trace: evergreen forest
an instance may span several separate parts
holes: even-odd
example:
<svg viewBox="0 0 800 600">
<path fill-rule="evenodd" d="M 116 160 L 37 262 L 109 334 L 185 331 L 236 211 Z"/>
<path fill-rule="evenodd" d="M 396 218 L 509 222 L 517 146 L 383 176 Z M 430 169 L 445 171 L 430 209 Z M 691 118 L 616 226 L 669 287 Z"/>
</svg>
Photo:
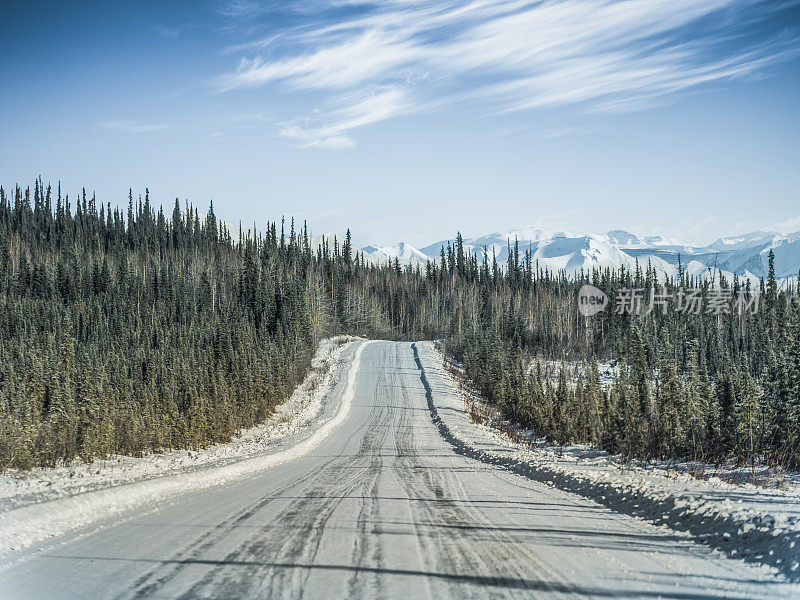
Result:
<svg viewBox="0 0 800 600">
<path fill-rule="evenodd" d="M 680 270 L 675 278 L 657 273 L 651 265 L 568 274 L 540 269 L 528 250 L 511 240 L 508 261 L 500 265 L 489 254 L 480 259 L 464 250 L 460 234 L 427 265 L 374 264 L 353 246 L 350 237 L 312 242 L 306 223 L 269 222 L 260 230 L 232 231 L 216 218 L 213 204 L 202 215 L 195 206 L 177 200 L 171 210 L 151 205 L 149 194 L 129 194 L 126 205 L 101 204 L 84 190 L 71 197 L 38 178 L 32 187 L 0 188 L 0 469 L 46 466 L 119 454 L 134 455 L 171 448 L 197 448 L 227 439 L 267 418 L 306 375 L 319 340 L 340 333 L 385 339 L 446 339 L 447 351 L 462 364 L 471 384 L 510 419 L 557 444 L 585 443 L 633 458 L 671 458 L 800 466 L 800 306 L 797 281 L 776 281 L 772 255 L 769 276 L 755 285 L 712 272 L 700 279 Z M 690 291 L 708 303 L 723 289 L 759 299 L 758 310 L 687 313 L 658 309 L 637 313 L 612 310 L 621 293 L 632 288 L 643 289 L 643 304 L 653 303 L 655 293 L 677 295 Z M 607 293 L 613 308 L 589 317 L 577 311 L 577 291 L 587 283 Z M 612 381 L 601 381 L 600 364 L 611 365 Z"/>
</svg>

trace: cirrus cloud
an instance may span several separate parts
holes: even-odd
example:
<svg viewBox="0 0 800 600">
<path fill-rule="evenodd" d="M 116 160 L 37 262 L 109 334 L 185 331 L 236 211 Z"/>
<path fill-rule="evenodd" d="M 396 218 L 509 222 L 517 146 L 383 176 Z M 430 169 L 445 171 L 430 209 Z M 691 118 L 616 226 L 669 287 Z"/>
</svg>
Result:
<svg viewBox="0 0 800 600">
<path fill-rule="evenodd" d="M 760 0 L 475 0 L 471 2 L 410 0 L 388 0 L 378 3 L 317 2 L 298 3 L 278 27 L 258 23 L 249 3 L 248 31 L 258 31 L 254 42 L 239 43 L 235 50 L 261 52 L 254 56 L 242 56 L 236 68 L 215 78 L 214 84 L 220 92 L 278 84 L 289 92 L 304 91 L 320 94 L 323 108 L 282 127 L 280 134 L 305 147 L 340 148 L 354 145 L 349 130 L 416 110 L 470 100 L 479 102 L 486 113 L 517 112 L 573 105 L 583 112 L 623 111 L 646 106 L 692 88 L 753 76 L 797 47 L 797 34 L 761 27 L 767 15 L 797 2 L 766 3 Z M 231 12 L 242 13 L 244 4 L 238 0 Z"/>
<path fill-rule="evenodd" d="M 170 128 L 169 126 L 164 124 L 144 124 L 129 120 L 122 121 L 106 121 L 98 122 L 97 126 L 102 129 L 106 129 L 134 133 L 144 133 L 160 131 Z"/>
</svg>

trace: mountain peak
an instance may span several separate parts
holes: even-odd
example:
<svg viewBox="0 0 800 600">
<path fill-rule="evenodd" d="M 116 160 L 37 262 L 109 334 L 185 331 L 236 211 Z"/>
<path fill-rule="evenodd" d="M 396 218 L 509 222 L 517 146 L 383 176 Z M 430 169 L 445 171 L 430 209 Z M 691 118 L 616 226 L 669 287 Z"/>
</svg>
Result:
<svg viewBox="0 0 800 600">
<path fill-rule="evenodd" d="M 424 253 L 404 241 L 401 241 L 391 246 L 376 246 L 372 245 L 363 247 L 362 250 L 368 255 L 379 261 L 385 261 L 397 259 L 402 262 L 406 263 L 415 262 L 425 262 L 429 259 Z"/>
<path fill-rule="evenodd" d="M 621 229 L 610 230 L 606 235 L 609 242 L 616 245 L 626 246 L 633 245 L 640 245 L 642 242 L 636 235 Z"/>
<path fill-rule="evenodd" d="M 759 231 L 737 236 L 722 238 L 707 246 L 697 246 L 659 235 L 639 236 L 622 229 L 613 229 L 604 234 L 575 235 L 564 232 L 549 232 L 532 226 L 470 238 L 463 237 L 464 251 L 482 260 L 485 254 L 503 264 L 508 258 L 509 248 L 517 239 L 521 253 L 529 252 L 533 261 L 541 268 L 574 272 L 600 267 L 618 267 L 635 268 L 636 262 L 641 266 L 649 264 L 659 273 L 673 276 L 677 273 L 678 255 L 682 257 L 684 271 L 702 277 L 707 276 L 709 268 L 720 269 L 730 278 L 734 272 L 744 277 L 759 277 L 766 274 L 766 251 L 774 249 L 776 256 L 776 270 L 780 277 L 795 276 L 800 265 L 800 236 L 783 236 L 770 232 Z M 439 258 L 441 249 L 454 244 L 454 239 L 440 241 L 418 250 L 403 242 L 384 248 L 371 247 L 363 249 L 380 260 L 397 257 L 406 263 Z"/>
</svg>

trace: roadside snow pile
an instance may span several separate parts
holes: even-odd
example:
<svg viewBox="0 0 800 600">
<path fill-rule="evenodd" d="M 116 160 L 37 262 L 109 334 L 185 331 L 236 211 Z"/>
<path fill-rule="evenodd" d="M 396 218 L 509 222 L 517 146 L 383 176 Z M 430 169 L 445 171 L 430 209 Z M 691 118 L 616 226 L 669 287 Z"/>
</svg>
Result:
<svg viewBox="0 0 800 600">
<path fill-rule="evenodd" d="M 0 556 L 40 541 L 93 523 L 136 506 L 163 501 L 176 494 L 204 488 L 254 473 L 304 454 L 320 443 L 348 415 L 361 354 L 367 342 L 357 343 L 360 339 L 339 337 L 323 340 L 312 364 L 312 370 L 306 379 L 265 424 L 246 431 L 236 440 L 195 452 L 178 451 L 139 458 L 122 457 L 117 461 L 105 461 L 56 469 L 40 469 L 20 477 L 3 475 L 0 481 L 0 497 L 3 503 L 0 513 Z M 325 402 L 326 397 L 348 366 L 341 403 Z"/>
<path fill-rule="evenodd" d="M 611 455 L 591 448 L 539 446 L 529 449 L 515 443 L 498 431 L 471 421 L 462 396 L 452 391 L 459 387 L 444 367 L 443 357 L 431 342 L 415 343 L 419 365 L 423 370 L 423 383 L 428 391 L 431 414 L 440 431 L 458 453 L 501 466 L 535 480 L 594 500 L 617 511 L 692 535 L 696 539 L 735 557 L 772 566 L 794 580 L 800 580 L 800 486 L 793 485 L 781 490 L 760 488 L 750 484 L 732 485 L 718 478 L 701 481 L 688 474 L 656 468 L 620 468 Z"/>
</svg>

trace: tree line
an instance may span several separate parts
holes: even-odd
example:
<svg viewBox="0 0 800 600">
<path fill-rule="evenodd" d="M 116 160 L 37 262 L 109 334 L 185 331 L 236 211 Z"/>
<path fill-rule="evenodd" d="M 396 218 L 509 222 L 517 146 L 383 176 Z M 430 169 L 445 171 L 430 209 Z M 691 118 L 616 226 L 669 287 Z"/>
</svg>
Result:
<svg viewBox="0 0 800 600">
<path fill-rule="evenodd" d="M 203 216 L 195 206 L 177 201 L 169 215 L 151 205 L 148 191 L 136 198 L 129 192 L 126 211 L 82 192 L 72 199 L 39 178 L 31 188 L 0 189 L 0 468 L 22 468 L 118 454 L 134 455 L 170 448 L 194 448 L 229 439 L 241 429 L 262 422 L 305 376 L 319 339 L 341 332 L 384 339 L 444 338 L 475 386 L 510 418 L 557 443 L 584 442 L 635 457 L 767 458 L 795 467 L 800 459 L 800 314 L 793 284 L 779 291 L 773 268 L 760 286 L 765 303 L 761 312 L 687 315 L 657 311 L 639 315 L 609 310 L 587 319 L 577 312 L 576 296 L 581 286 L 590 282 L 614 300 L 626 288 L 656 289 L 691 289 L 708 298 L 717 287 L 744 288 L 750 284 L 724 280 L 721 274 L 701 281 L 681 271 L 676 279 L 660 276 L 650 264 L 642 269 L 598 269 L 574 276 L 539 268 L 530 252 L 512 244 L 506 264 L 466 252 L 460 234 L 426 265 L 372 264 L 345 238 L 312 242 L 306 224 L 269 222 L 262 230 L 231 231 L 216 219 L 213 204 Z M 599 361 L 613 361 L 615 376 L 611 386 L 600 385 Z M 543 361 L 559 360 L 565 366 L 553 375 Z"/>
<path fill-rule="evenodd" d="M 484 295 L 497 294 L 502 310 L 450 346 L 478 390 L 503 410 L 505 416 L 557 444 L 585 443 L 630 457 L 686 459 L 717 463 L 732 458 L 741 463 L 763 463 L 800 467 L 800 304 L 796 295 L 797 282 L 788 282 L 781 290 L 775 277 L 774 255 L 769 251 L 769 275 L 752 290 L 750 281 L 729 280 L 717 270 L 701 280 L 685 273 L 679 265 L 678 277 L 660 276 L 649 263 L 644 269 L 597 269 L 571 277 L 531 271 L 529 253 L 520 264 L 512 252 L 502 284 L 488 278 Z M 758 310 L 726 305 L 725 310 L 685 312 L 666 307 L 641 312 L 613 310 L 622 295 L 633 289 L 643 290 L 642 305 L 664 298 L 695 295 L 703 307 L 725 292 L 747 298 Z M 589 283 L 607 293 L 613 308 L 586 318 L 577 313 L 578 290 Z M 598 361 L 606 361 L 614 378 L 606 385 L 602 385 Z M 552 359 L 562 366 L 553 370 Z"/>
</svg>

